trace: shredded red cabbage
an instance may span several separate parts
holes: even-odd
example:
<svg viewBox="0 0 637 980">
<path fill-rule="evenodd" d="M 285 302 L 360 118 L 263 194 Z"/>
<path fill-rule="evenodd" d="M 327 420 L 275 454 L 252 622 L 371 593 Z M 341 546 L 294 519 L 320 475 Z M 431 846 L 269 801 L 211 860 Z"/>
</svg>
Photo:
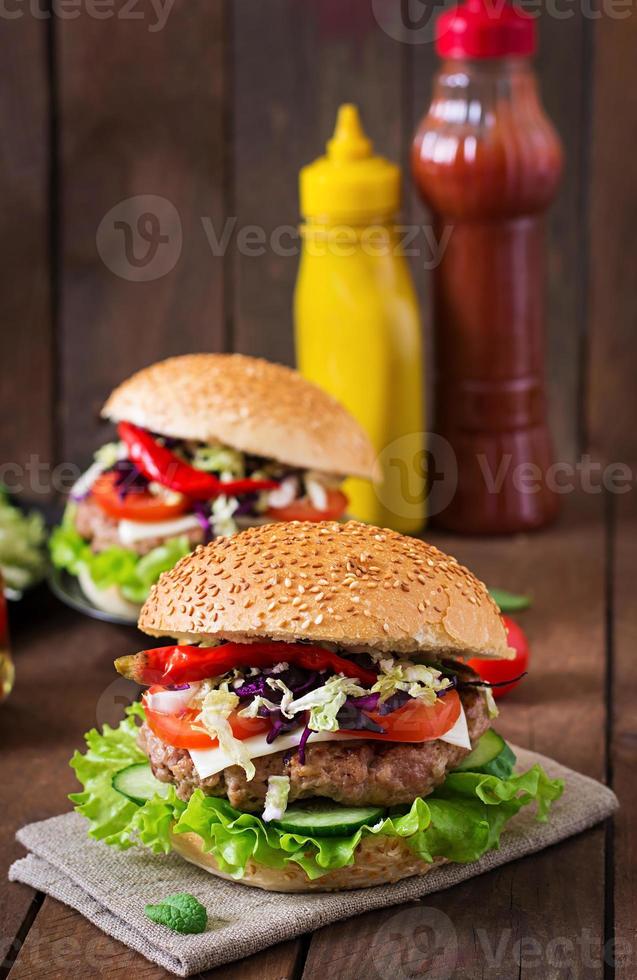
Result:
<svg viewBox="0 0 637 980">
<path fill-rule="evenodd" d="M 353 704 L 348 698 L 338 712 L 337 719 L 340 728 L 347 731 L 351 730 L 372 731 L 381 734 L 385 734 L 386 730 Z"/>
<path fill-rule="evenodd" d="M 259 497 L 259 493 L 250 493 L 248 494 L 242 495 L 240 503 L 234 512 L 232 517 L 243 516 L 256 516 L 256 507 Z"/>
<path fill-rule="evenodd" d="M 380 696 L 378 692 L 374 692 L 360 697 L 348 697 L 346 703 L 360 710 L 369 711 L 373 711 L 377 710 Z"/>
<path fill-rule="evenodd" d="M 269 714 L 271 722 L 271 727 L 266 737 L 266 743 L 271 744 L 280 734 L 290 731 L 298 726 L 298 719 L 293 718 L 289 719 L 285 718 L 280 711 L 270 711 Z"/>
<path fill-rule="evenodd" d="M 201 501 L 193 501 L 193 512 L 204 532 L 204 544 L 209 543 L 214 537 L 214 525 L 209 506 Z"/>
<path fill-rule="evenodd" d="M 407 692 L 399 690 L 385 701 L 380 703 L 378 709 L 378 713 L 383 716 L 391 713 L 403 707 L 408 701 L 413 700 Z"/>
<path fill-rule="evenodd" d="M 267 681 L 269 677 L 280 679 L 292 693 L 298 696 L 323 683 L 324 679 L 320 673 L 315 671 L 309 672 L 297 667 L 290 667 L 283 671 L 277 671 L 272 668 L 265 668 L 260 674 L 255 676 L 238 687 L 234 689 L 234 693 L 241 698 L 251 698 L 257 695 L 265 696 L 271 701 L 278 704 L 282 701 L 283 693 L 279 688 L 268 686 Z"/>
<path fill-rule="evenodd" d="M 125 459 L 117 460 L 109 472 L 115 473 L 115 487 L 120 501 L 123 501 L 129 494 L 147 492 L 150 481 L 143 475 L 134 462 L 126 458 Z"/>
<path fill-rule="evenodd" d="M 299 742 L 297 750 L 298 752 L 299 761 L 303 766 L 305 763 L 305 750 L 306 744 L 310 736 L 311 732 L 309 725 L 306 725 Z"/>
<path fill-rule="evenodd" d="M 254 679 L 249 681 L 234 689 L 234 693 L 240 698 L 252 698 L 257 695 L 263 695 L 265 690 L 266 680 L 266 676 L 262 674 Z"/>
</svg>

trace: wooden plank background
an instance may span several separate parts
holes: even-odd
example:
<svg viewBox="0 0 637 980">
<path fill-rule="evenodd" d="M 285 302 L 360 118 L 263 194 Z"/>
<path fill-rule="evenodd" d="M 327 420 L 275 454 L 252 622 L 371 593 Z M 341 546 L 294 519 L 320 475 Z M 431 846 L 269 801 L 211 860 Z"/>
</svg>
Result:
<svg viewBox="0 0 637 980">
<path fill-rule="evenodd" d="M 291 300 L 297 265 L 293 230 L 298 218 L 298 168 L 321 152 L 341 100 L 356 100 L 379 151 L 405 163 L 411 134 L 427 103 L 436 59 L 431 42 L 416 43 L 400 21 L 401 5 L 343 0 L 266 0 L 175 0 L 163 22 L 156 3 L 145 0 L 134 5 L 135 19 L 125 19 L 117 4 L 108 19 L 95 19 L 82 4 L 72 17 L 36 18 L 25 9 L 1 22 L 0 43 L 3 54 L 0 255 L 1 358 L 0 431 L 4 461 L 23 463 L 31 452 L 54 464 L 62 460 L 84 463 L 101 438 L 98 408 L 111 387 L 141 365 L 180 351 L 235 349 L 293 363 Z M 566 174 L 549 222 L 547 358 L 552 422 L 559 459 L 574 460 L 588 450 L 608 459 L 637 459 L 635 427 L 637 351 L 631 249 L 637 206 L 637 185 L 628 162 L 637 127 L 637 102 L 626 80 L 634 52 L 635 19 L 589 18 L 575 10 L 570 18 L 542 17 L 538 70 L 543 97 L 566 147 Z M 429 283 L 418 261 L 414 263 L 427 339 Z M 405 218 L 420 222 L 427 219 L 411 191 L 406 171 Z M 250 247 L 250 225 L 264 231 L 266 248 Z M 170 240 L 157 244 L 153 212 Z M 277 227 L 284 229 L 277 249 L 269 237 Z"/>
</svg>

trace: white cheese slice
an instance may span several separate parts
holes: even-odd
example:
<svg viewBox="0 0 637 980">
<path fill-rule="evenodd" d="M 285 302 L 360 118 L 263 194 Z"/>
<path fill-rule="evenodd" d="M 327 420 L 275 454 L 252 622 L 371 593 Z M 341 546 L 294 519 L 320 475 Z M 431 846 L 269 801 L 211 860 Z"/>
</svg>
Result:
<svg viewBox="0 0 637 980">
<path fill-rule="evenodd" d="M 447 742 L 453 745 L 465 748 L 470 751 L 471 745 L 464 708 L 461 706 L 460 715 L 450 730 L 440 737 L 440 740 Z"/>
<path fill-rule="evenodd" d="M 228 754 L 219 747 L 214 749 L 188 750 L 200 780 L 216 774 L 234 763 Z M 281 735 L 272 743 L 267 743 L 265 734 L 260 735 L 244 740 L 243 745 L 247 748 L 251 759 L 256 758 L 297 747 L 303 730 L 299 729 L 294 732 Z M 466 718 L 462 707 L 460 716 L 450 730 L 440 737 L 440 740 L 471 750 Z M 310 736 L 308 744 L 333 740 L 364 739 L 364 732 L 354 734 L 323 732 L 313 732 Z"/>
<path fill-rule="evenodd" d="M 122 544 L 126 546 L 132 545 L 139 541 L 151 538 L 176 536 L 189 530 L 200 527 L 198 519 L 193 513 L 169 520 L 153 522 L 137 522 L 129 520 L 120 520 L 118 527 L 118 535 Z"/>
<path fill-rule="evenodd" d="M 299 743 L 303 729 L 299 729 L 292 733 L 280 735 L 271 745 L 267 743 L 265 734 L 252 737 L 243 741 L 243 745 L 247 748 L 251 759 L 257 758 L 296 747 Z M 199 777 L 204 779 L 221 771 L 234 763 L 230 756 L 219 747 L 218 748 L 198 750 L 190 749 L 189 753 Z M 344 740 L 356 738 L 360 739 L 360 735 L 354 736 L 338 732 L 312 732 L 309 738 L 308 745 L 330 740 Z"/>
</svg>

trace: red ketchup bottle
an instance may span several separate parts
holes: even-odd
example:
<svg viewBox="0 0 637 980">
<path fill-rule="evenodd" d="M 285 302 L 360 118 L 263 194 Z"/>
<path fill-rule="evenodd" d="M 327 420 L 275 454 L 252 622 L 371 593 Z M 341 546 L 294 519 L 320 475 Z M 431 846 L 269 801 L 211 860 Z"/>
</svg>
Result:
<svg viewBox="0 0 637 980">
<path fill-rule="evenodd" d="M 501 0 L 470 0 L 439 17 L 436 32 L 437 53 L 444 59 L 435 79 L 432 102 L 416 133 L 412 150 L 413 177 L 423 200 L 432 212 L 441 258 L 434 272 L 434 318 L 436 357 L 435 430 L 447 440 L 453 451 L 442 467 L 447 488 L 457 463 L 457 489 L 451 501 L 440 502 L 439 524 L 462 533 L 504 533 L 539 528 L 556 517 L 558 497 L 546 477 L 553 457 L 546 417 L 543 332 L 544 214 L 555 194 L 562 167 L 561 144 L 540 103 L 530 59 L 536 48 L 535 20 Z"/>
</svg>

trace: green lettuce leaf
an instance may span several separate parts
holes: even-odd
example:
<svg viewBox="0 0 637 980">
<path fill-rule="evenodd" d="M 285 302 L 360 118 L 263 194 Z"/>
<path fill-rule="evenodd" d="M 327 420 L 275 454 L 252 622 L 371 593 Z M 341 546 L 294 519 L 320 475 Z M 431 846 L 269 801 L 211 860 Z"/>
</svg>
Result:
<svg viewBox="0 0 637 980">
<path fill-rule="evenodd" d="M 0 484 L 0 570 L 6 587 L 19 592 L 38 582 L 46 572 L 46 532 L 43 516 L 34 510 L 27 514 L 12 504 L 7 491 Z"/>
<path fill-rule="evenodd" d="M 93 729 L 86 737 L 88 751 L 83 755 L 76 753 L 71 763 L 84 790 L 71 796 L 77 810 L 89 819 L 89 835 L 123 849 L 139 842 L 158 852 L 170 851 L 170 833 L 193 832 L 201 837 L 204 850 L 213 854 L 221 870 L 240 879 L 250 858 L 271 868 L 282 868 L 291 861 L 301 866 L 312 880 L 331 870 L 351 865 L 360 839 L 371 834 L 402 838 L 426 862 L 441 856 L 460 863 L 475 861 L 488 851 L 498 847 L 503 826 L 524 806 L 535 802 L 538 820 L 546 820 L 550 805 L 564 791 L 562 781 L 550 779 L 538 764 L 524 773 L 504 779 L 482 773 L 451 773 L 440 788 L 425 799 L 417 798 L 410 807 L 392 808 L 384 819 L 344 837 L 319 837 L 282 831 L 253 814 L 242 813 L 233 808 L 226 799 L 207 796 L 197 789 L 186 804 L 177 798 L 173 789 L 167 798 L 156 798 L 139 807 L 112 788 L 112 778 L 117 771 L 146 758 L 136 744 L 136 718 L 143 718 L 143 709 L 138 703 L 127 709 L 127 717 L 116 730 L 106 725 L 102 734 Z"/>
<path fill-rule="evenodd" d="M 106 589 L 113 585 L 119 587 L 124 598 L 133 603 L 143 603 L 147 597 L 150 589 L 162 572 L 171 569 L 180 558 L 189 553 L 192 549 L 187 537 L 183 536 L 171 538 L 142 556 L 129 549 L 117 546 L 110 547 L 95 554 L 85 539 L 80 536 L 72 522 L 65 517 L 64 522 L 53 530 L 49 543 L 52 563 L 56 567 L 65 569 L 76 576 L 81 566 L 85 566 L 98 589 Z"/>
<path fill-rule="evenodd" d="M 76 751 L 70 763 L 84 791 L 69 795 L 76 810 L 88 819 L 90 837 L 124 849 L 140 842 L 157 852 L 170 850 L 169 831 L 185 804 L 178 800 L 172 787 L 168 797 L 156 797 L 143 806 L 134 803 L 113 788 L 112 781 L 115 774 L 133 764 L 147 762 L 147 758 L 136 743 L 137 719 L 145 719 L 142 704 L 136 703 L 126 709 L 126 717 L 116 729 L 105 724 L 102 732 L 93 729 L 86 734 L 87 751 L 83 754 Z"/>
</svg>

